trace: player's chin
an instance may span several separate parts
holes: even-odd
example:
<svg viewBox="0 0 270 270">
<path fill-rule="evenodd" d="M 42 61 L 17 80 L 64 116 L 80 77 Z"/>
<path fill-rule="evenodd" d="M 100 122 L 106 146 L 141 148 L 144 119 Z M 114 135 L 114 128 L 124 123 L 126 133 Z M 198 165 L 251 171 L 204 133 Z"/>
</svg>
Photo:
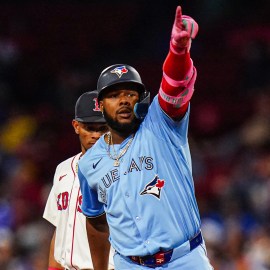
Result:
<svg viewBox="0 0 270 270">
<path fill-rule="evenodd" d="M 130 117 L 122 117 L 119 115 L 116 116 L 116 118 L 112 119 L 109 117 L 106 118 L 106 120 L 109 126 L 114 130 L 127 135 L 136 131 L 137 130 L 140 123 L 133 113 L 132 115 L 131 113 Z"/>
<path fill-rule="evenodd" d="M 95 143 L 96 142 L 90 142 L 92 143 L 87 143 L 87 149 L 91 148 Z"/>
<path fill-rule="evenodd" d="M 122 115 L 118 116 L 117 122 L 118 120 L 118 123 L 123 124 L 131 124 L 134 120 L 135 116 L 130 114 L 128 117 L 120 116 Z"/>
</svg>

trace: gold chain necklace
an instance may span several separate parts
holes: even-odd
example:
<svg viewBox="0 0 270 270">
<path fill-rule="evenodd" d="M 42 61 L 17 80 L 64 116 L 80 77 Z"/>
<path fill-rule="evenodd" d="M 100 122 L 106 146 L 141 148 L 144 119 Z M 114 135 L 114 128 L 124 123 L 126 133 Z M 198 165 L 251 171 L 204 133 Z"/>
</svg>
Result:
<svg viewBox="0 0 270 270">
<path fill-rule="evenodd" d="M 107 152 L 110 158 L 114 160 L 114 167 L 118 167 L 120 165 L 120 161 L 119 160 L 127 151 L 133 140 L 133 136 L 130 138 L 126 146 L 120 151 L 119 155 L 117 155 L 115 149 L 114 149 L 114 145 L 112 139 L 111 133 L 109 131 L 107 134 L 107 139 L 108 147 Z M 110 150 L 110 143 L 112 142 L 113 151 L 114 151 L 114 155 L 111 155 Z"/>
</svg>

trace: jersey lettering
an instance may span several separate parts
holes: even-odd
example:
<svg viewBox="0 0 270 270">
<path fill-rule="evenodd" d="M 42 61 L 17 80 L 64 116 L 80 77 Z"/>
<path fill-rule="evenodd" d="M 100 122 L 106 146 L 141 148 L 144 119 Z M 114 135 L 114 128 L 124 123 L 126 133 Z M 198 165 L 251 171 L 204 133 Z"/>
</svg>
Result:
<svg viewBox="0 0 270 270">
<path fill-rule="evenodd" d="M 133 158 L 132 159 L 128 172 L 132 172 L 133 168 L 134 169 L 137 171 L 141 171 L 137 164 L 136 163 Z"/>
<path fill-rule="evenodd" d="M 77 210 L 78 212 L 82 213 L 81 207 L 82 203 L 82 195 L 80 195 L 78 199 L 78 203 Z"/>
<path fill-rule="evenodd" d="M 57 200 L 57 206 L 58 210 L 62 210 L 62 207 L 60 203 L 61 196 L 61 192 L 59 195 L 58 193 Z"/>
<path fill-rule="evenodd" d="M 142 169 L 151 170 L 154 168 L 153 162 L 153 158 L 152 157 L 143 156 L 139 157 L 139 159 L 140 167 L 135 161 L 133 157 L 129 166 L 129 168 L 127 172 L 130 173 L 134 171 L 141 171 Z M 127 174 L 126 172 L 125 174 Z"/>
<path fill-rule="evenodd" d="M 153 163 L 153 159 L 152 157 L 143 156 L 139 158 L 138 164 L 133 157 L 132 159 L 129 166 L 127 171 L 123 174 L 125 175 L 128 173 L 137 172 L 143 170 L 141 169 L 152 170 L 154 167 Z M 120 179 L 120 174 L 118 169 L 116 168 L 115 168 L 102 177 L 101 180 L 105 188 L 108 189 L 112 184 Z M 99 187 L 100 191 L 100 196 L 103 196 L 104 192 L 101 187 Z M 105 200 L 105 198 L 101 200 Z"/>
<path fill-rule="evenodd" d="M 151 157 L 147 157 L 145 158 L 145 162 L 146 166 L 145 169 L 150 170 L 152 170 L 154 168 L 153 163 L 152 164 L 153 158 Z"/>
<path fill-rule="evenodd" d="M 146 156 L 141 156 L 143 157 L 139 157 L 139 159 L 141 167 L 142 169 L 142 165 L 144 161 L 145 157 Z"/>
<path fill-rule="evenodd" d="M 99 192 L 102 202 L 106 204 L 107 203 L 106 196 L 106 189 L 103 189 L 100 185 L 99 188 Z"/>
<path fill-rule="evenodd" d="M 110 172 L 112 177 L 113 182 L 115 182 L 120 179 L 119 172 L 117 169 L 115 169 Z"/>
<path fill-rule="evenodd" d="M 59 193 L 57 197 L 57 209 L 61 211 L 64 210 L 68 209 L 69 201 L 69 192 L 66 191 L 66 192 Z M 82 213 L 81 207 L 82 201 L 82 195 L 80 195 L 78 199 L 78 203 L 77 210 L 78 212 Z"/>
<path fill-rule="evenodd" d="M 105 187 L 108 188 L 111 186 L 112 182 L 115 182 L 120 179 L 119 173 L 118 169 L 113 169 L 115 170 L 112 170 L 108 173 L 101 179 Z"/>
<path fill-rule="evenodd" d="M 107 174 L 101 179 L 103 183 L 106 188 L 109 188 L 112 182 L 110 177 L 109 174 Z M 106 180 L 107 178 L 107 182 Z"/>
<path fill-rule="evenodd" d="M 68 203 L 69 193 L 67 192 L 63 192 L 62 195 L 62 210 L 63 210 L 67 209 L 68 205 Z"/>
</svg>

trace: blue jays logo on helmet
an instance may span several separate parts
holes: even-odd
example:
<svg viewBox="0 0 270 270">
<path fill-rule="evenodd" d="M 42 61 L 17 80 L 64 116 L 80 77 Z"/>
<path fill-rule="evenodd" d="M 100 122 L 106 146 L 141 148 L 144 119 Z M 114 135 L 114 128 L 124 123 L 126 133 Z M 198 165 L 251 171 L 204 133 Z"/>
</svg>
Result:
<svg viewBox="0 0 270 270">
<path fill-rule="evenodd" d="M 118 67 L 117 67 L 110 71 L 110 72 L 116 74 L 120 79 L 122 75 L 128 72 L 128 69 L 124 66 L 120 66 Z"/>
<path fill-rule="evenodd" d="M 155 178 L 144 187 L 143 191 L 141 191 L 140 195 L 144 195 L 147 194 L 152 195 L 159 199 L 160 199 L 161 191 L 164 186 L 165 182 L 165 180 L 163 180 L 159 179 L 158 175 L 156 175 Z"/>
</svg>

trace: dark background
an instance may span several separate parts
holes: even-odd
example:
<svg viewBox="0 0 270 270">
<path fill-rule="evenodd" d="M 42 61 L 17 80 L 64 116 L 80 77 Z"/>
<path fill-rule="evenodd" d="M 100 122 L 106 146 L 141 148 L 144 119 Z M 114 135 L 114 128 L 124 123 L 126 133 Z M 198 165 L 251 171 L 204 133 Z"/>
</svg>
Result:
<svg viewBox="0 0 270 270">
<path fill-rule="evenodd" d="M 269 205 L 270 201 L 270 122 L 269 118 L 270 106 L 269 76 L 270 36 L 269 1 L 196 0 L 192 1 L 110 1 L 101 0 L 97 1 L 0 1 L 0 201 L 0 269 L 47 269 L 48 246 L 53 228 L 41 217 L 52 182 L 55 169 L 58 163 L 79 152 L 79 142 L 71 127 L 76 99 L 84 92 L 95 89 L 98 76 L 106 66 L 118 63 L 124 63 L 134 66 L 140 73 L 143 81 L 153 97 L 158 91 L 162 74 L 162 65 L 168 52 L 171 29 L 173 24 L 176 6 L 180 4 L 184 14 L 192 16 L 199 23 L 199 33 L 192 44 L 191 55 L 198 72 L 194 95 L 192 99 L 189 138 L 191 147 L 195 187 L 203 222 L 202 226 L 212 264 L 219 270 L 270 269 Z"/>
</svg>

